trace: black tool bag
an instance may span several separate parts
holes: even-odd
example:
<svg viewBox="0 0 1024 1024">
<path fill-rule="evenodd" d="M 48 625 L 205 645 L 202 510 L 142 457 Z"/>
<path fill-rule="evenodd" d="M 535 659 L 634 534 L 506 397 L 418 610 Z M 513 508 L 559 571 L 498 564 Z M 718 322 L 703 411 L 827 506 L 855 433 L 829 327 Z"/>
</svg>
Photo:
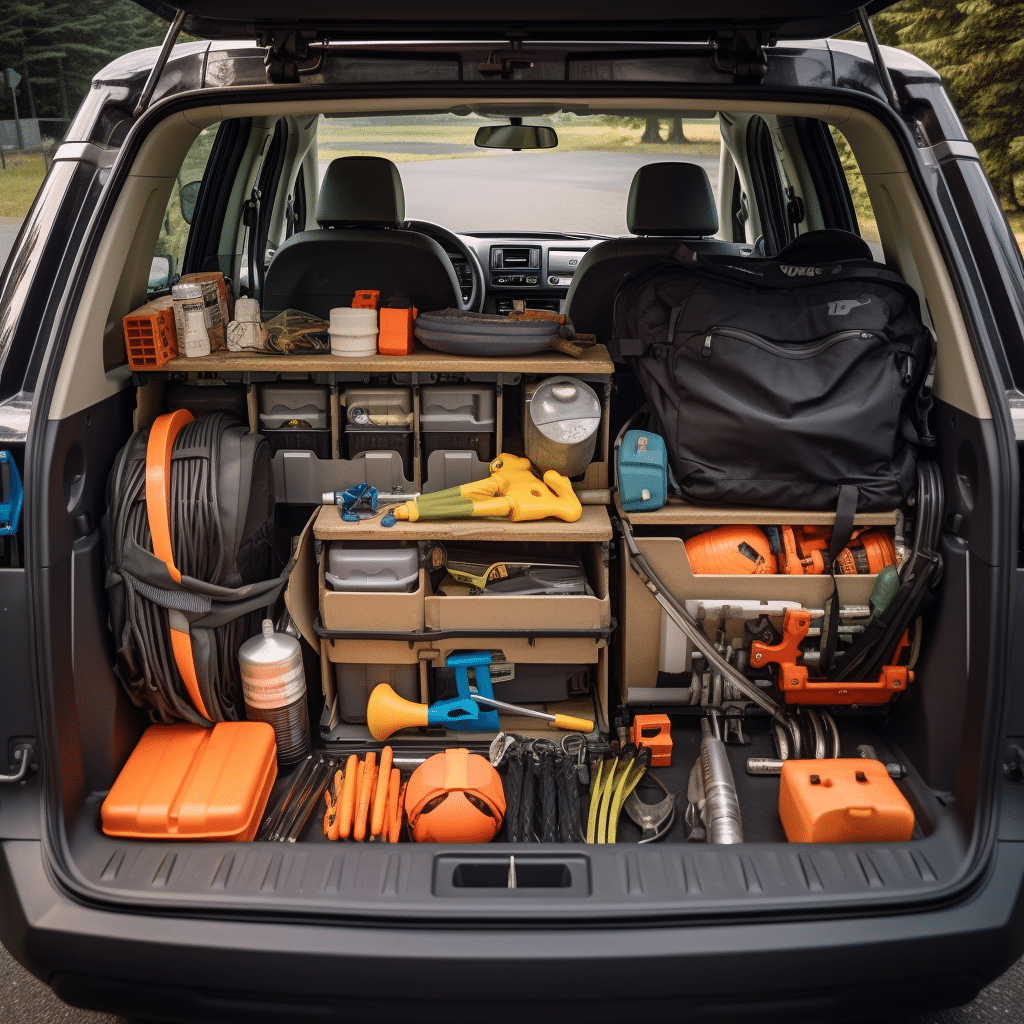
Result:
<svg viewBox="0 0 1024 1024">
<path fill-rule="evenodd" d="M 700 259 L 682 245 L 673 259 L 650 264 L 624 279 L 615 298 L 613 356 L 627 361 L 637 375 L 652 411 L 652 427 L 665 437 L 670 461 L 684 497 L 694 502 L 803 509 L 835 509 L 842 484 L 857 490 L 857 511 L 898 508 L 913 491 L 917 445 L 928 441 L 923 434 L 930 402 L 925 384 L 932 360 L 933 339 L 921 320 L 917 295 L 897 274 L 867 258 L 805 266 L 776 259 Z"/>
<path fill-rule="evenodd" d="M 169 460 L 168 503 L 165 519 L 169 522 L 174 572 L 155 552 L 147 496 L 147 447 L 151 430 L 136 431 L 118 455 L 107 482 L 108 510 L 103 522 L 106 559 L 106 586 L 116 653 L 115 671 L 135 705 L 146 708 L 155 722 L 169 723 L 182 720 L 203 725 L 244 717 L 237 649 L 246 639 L 259 633 L 260 623 L 283 590 L 291 565 L 282 572 L 273 555 L 274 489 L 268 442 L 228 415 L 219 412 L 188 422 L 173 439 Z M 172 630 L 187 638 L 191 660 L 173 646 Z M 191 690 L 181 672 L 195 676 Z"/>
</svg>

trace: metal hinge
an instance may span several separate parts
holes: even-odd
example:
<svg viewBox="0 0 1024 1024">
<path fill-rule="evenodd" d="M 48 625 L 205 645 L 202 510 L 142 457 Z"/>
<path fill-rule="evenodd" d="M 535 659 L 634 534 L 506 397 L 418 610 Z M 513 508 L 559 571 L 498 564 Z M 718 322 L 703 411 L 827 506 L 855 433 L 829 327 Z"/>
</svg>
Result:
<svg viewBox="0 0 1024 1024">
<path fill-rule="evenodd" d="M 478 65 L 478 70 L 481 75 L 487 77 L 499 77 L 504 80 L 511 79 L 516 70 L 526 70 L 534 67 L 535 59 L 533 55 L 522 50 L 522 38 L 511 38 L 509 50 L 504 51 L 494 50 L 490 51 L 487 61 Z"/>
<path fill-rule="evenodd" d="M 767 59 L 764 48 L 775 43 L 774 34 L 762 29 L 741 29 L 736 31 L 716 33 L 713 39 L 714 52 L 712 56 L 712 62 L 717 71 L 733 75 L 733 80 L 739 84 L 760 84 L 767 71 Z"/>
<path fill-rule="evenodd" d="M 257 40 L 259 46 L 267 47 L 265 63 L 269 80 L 274 83 L 298 83 L 300 75 L 300 64 L 308 59 L 310 42 L 316 37 L 296 30 L 276 29 L 260 30 Z"/>
</svg>

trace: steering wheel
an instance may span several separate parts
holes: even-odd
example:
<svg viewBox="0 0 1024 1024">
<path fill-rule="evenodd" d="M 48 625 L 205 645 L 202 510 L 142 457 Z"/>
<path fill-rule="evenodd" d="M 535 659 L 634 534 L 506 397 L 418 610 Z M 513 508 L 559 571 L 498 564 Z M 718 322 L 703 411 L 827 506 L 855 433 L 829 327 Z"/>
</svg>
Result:
<svg viewBox="0 0 1024 1024">
<path fill-rule="evenodd" d="M 462 301 L 461 285 L 457 291 L 460 309 L 481 311 L 485 290 L 485 280 L 483 270 L 476 252 L 452 231 L 436 223 L 419 220 L 408 220 L 401 225 L 403 229 L 418 232 L 434 239 L 444 248 L 448 247 L 455 250 L 466 260 L 471 272 L 471 287 L 469 299 Z"/>
</svg>

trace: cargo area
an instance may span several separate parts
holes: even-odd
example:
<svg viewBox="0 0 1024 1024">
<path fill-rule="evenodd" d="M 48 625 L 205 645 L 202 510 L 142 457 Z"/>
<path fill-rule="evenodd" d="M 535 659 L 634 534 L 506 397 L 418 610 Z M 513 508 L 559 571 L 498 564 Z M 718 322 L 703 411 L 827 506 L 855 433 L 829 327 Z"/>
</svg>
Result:
<svg viewBox="0 0 1024 1024">
<path fill-rule="evenodd" d="M 827 625 L 834 577 L 806 567 L 826 557 L 836 511 L 691 503 L 671 494 L 656 511 L 624 512 L 615 441 L 645 400 L 640 380 L 609 353 L 606 336 L 576 355 L 551 350 L 507 356 L 448 354 L 417 343 L 405 355 L 213 351 L 164 359 L 143 348 L 124 321 L 146 301 L 148 260 L 180 165 L 200 128 L 231 115 L 213 107 L 171 115 L 140 144 L 107 223 L 57 370 L 43 445 L 51 501 L 39 558 L 49 623 L 46 702 L 57 732 L 50 831 L 62 867 L 83 896 L 159 907 L 403 918 L 616 919 L 869 907 L 872 903 L 937 899 L 967 875 L 987 826 L 986 736 L 1001 681 L 1002 596 L 1011 567 L 1002 563 L 1005 487 L 985 385 L 914 179 L 882 125 L 862 110 L 764 103 L 779 132 L 797 115 L 842 127 L 871 193 L 884 261 L 917 292 L 936 343 L 931 422 L 936 444 L 917 453 L 932 462 L 943 493 L 937 542 L 942 579 L 906 636 L 892 674 L 876 673 L 852 696 L 838 684 L 814 691 L 817 650 L 801 661 L 803 688 L 782 673 L 797 647 L 752 668 L 755 641 L 781 652 L 793 627 L 809 650 Z M 132 824 L 105 828 L 101 808 L 148 727 L 143 667 L 126 663 L 109 563 L 116 497 L 129 478 L 112 473 L 132 434 L 181 409 L 197 420 L 222 412 L 261 438 L 274 498 L 271 531 L 253 534 L 252 554 L 268 580 L 293 565 L 265 612 L 254 605 L 233 644 L 260 637 L 264 618 L 298 650 L 306 689 L 296 706 L 247 716 L 274 724 L 279 750 L 224 754 L 224 764 L 246 768 L 236 787 L 222 777 L 218 794 L 238 834 L 187 833 L 189 775 L 166 793 L 158 787 L 190 754 L 153 762 L 120 813 Z M 540 459 L 540 402 L 551 387 L 571 388 L 575 412 L 558 453 L 584 439 L 582 460 L 561 466 L 584 503 L 576 521 L 450 517 L 382 525 L 383 513 L 407 500 L 486 481 L 498 456 Z M 834 578 L 841 646 L 868 628 L 882 565 L 913 559 L 923 517 L 916 488 L 905 506 L 856 513 L 847 570 Z M 425 760 L 459 748 L 499 765 L 487 783 L 433 782 L 418 804 L 419 835 L 428 835 L 430 814 L 457 793 L 466 835 L 493 832 L 490 841 L 419 841 L 408 815 L 386 840 L 395 798 Z M 644 559 L 724 658 L 788 715 L 789 730 L 710 665 L 662 607 L 632 563 L 623 523 Z M 759 573 L 694 565 L 699 538 L 728 527 L 739 532 L 738 548 L 795 537 L 805 569 Z M 738 814 L 727 841 L 709 841 L 694 789 L 709 739 L 730 768 Z M 353 754 L 373 771 L 385 756 L 399 778 L 367 780 L 364 841 L 328 839 Z M 472 698 L 489 690 L 497 701 L 591 725 L 567 730 L 513 709 L 495 712 Z M 798 842 L 823 790 L 842 821 Z M 479 730 L 450 728 L 423 717 L 444 703 L 485 723 Z M 526 835 L 509 832 L 523 795 L 518 771 L 536 771 Z M 156 802 L 175 835 L 130 833 Z M 205 534 L 171 529 L 175 557 Z M 713 112 L 730 104 L 691 98 L 663 101 Z M 125 504 L 124 520 L 148 543 L 138 507 Z M 387 709 L 367 708 L 378 685 L 387 683 Z M 636 780 L 640 739 L 654 762 Z M 335 115 L 361 114 L 356 102 L 332 101 Z M 485 807 L 489 784 L 500 792 L 503 813 Z M 703 777 L 700 803 L 714 798 L 716 778 Z M 431 113 L 457 105 L 406 100 Z M 503 757 L 498 732 L 520 738 Z M 295 100 L 280 104 L 282 117 L 302 114 Z M 131 479 L 142 495 L 142 460 Z M 372 826 L 376 793 L 386 804 Z"/>
</svg>

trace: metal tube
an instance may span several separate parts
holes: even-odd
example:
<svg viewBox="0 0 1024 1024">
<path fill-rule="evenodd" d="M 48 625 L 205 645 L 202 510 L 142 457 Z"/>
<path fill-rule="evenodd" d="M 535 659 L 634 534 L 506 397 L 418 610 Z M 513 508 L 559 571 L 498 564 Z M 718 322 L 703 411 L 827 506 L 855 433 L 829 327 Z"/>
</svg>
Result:
<svg viewBox="0 0 1024 1024">
<path fill-rule="evenodd" d="M 181 30 L 185 17 L 185 11 L 179 9 L 168 29 L 159 54 L 146 82 L 133 115 L 137 117 L 147 108 L 171 51 Z"/>
<path fill-rule="evenodd" d="M 706 719 L 701 722 L 704 734 L 701 744 L 701 768 L 705 801 L 702 815 L 707 825 L 708 842 L 719 844 L 743 843 L 742 825 L 738 798 L 724 742 L 712 735 Z"/>
<path fill-rule="evenodd" d="M 902 112 L 894 84 L 882 57 L 879 44 L 869 16 L 865 7 L 858 7 L 857 12 L 861 28 L 870 50 L 884 92 L 890 105 L 898 114 Z"/>
</svg>

